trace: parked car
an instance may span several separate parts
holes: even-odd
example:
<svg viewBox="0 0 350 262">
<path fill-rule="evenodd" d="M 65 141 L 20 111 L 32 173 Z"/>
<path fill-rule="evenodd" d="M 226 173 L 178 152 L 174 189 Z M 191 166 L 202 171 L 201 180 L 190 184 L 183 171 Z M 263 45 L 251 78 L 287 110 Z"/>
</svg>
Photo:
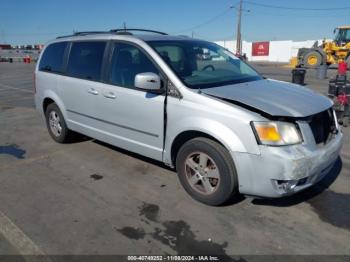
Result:
<svg viewBox="0 0 350 262">
<path fill-rule="evenodd" d="M 331 100 L 302 86 L 264 78 L 251 67 L 225 49 L 213 43 L 179 36 L 170 36 L 163 33 L 147 30 L 141 34 L 132 34 L 135 30 L 128 29 L 103 32 L 83 32 L 57 39 L 47 44 L 41 55 L 35 71 L 36 92 L 35 96 L 36 108 L 45 117 L 49 134 L 56 142 L 65 143 L 71 139 L 76 132 L 160 161 L 176 169 L 181 183 L 186 191 L 195 199 L 209 205 L 220 205 L 236 194 L 275 198 L 293 194 L 307 188 L 321 180 L 331 169 L 339 155 L 342 144 L 342 133 L 337 123 Z M 206 61 L 197 57 L 200 49 L 208 51 L 218 59 Z"/>
</svg>

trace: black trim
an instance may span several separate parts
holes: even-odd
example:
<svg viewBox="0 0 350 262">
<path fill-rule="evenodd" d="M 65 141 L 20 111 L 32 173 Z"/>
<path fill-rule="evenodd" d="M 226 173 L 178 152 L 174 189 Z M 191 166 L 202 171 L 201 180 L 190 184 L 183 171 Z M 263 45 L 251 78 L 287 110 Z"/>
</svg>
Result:
<svg viewBox="0 0 350 262">
<path fill-rule="evenodd" d="M 153 33 L 163 35 L 169 35 L 166 33 L 154 30 L 145 29 L 133 28 L 126 28 L 124 29 L 113 29 L 109 31 L 112 33 L 117 33 L 115 34 L 126 32 L 132 31 L 145 32 Z"/>
<path fill-rule="evenodd" d="M 106 48 L 105 46 L 105 51 L 103 57 L 103 61 L 101 71 L 101 82 L 107 84 L 108 70 L 110 66 L 110 55 L 112 47 L 112 41 L 107 41 Z"/>
<path fill-rule="evenodd" d="M 166 143 L 167 127 L 168 118 L 167 111 L 167 105 L 168 95 L 169 97 L 168 90 L 170 81 L 169 78 L 166 82 L 165 87 L 165 91 L 166 89 L 165 95 L 163 111 L 163 154 L 164 152 L 165 147 Z"/>
<path fill-rule="evenodd" d="M 62 70 L 62 75 L 66 76 L 67 74 L 67 70 L 69 57 L 71 50 L 72 46 L 72 42 L 70 41 L 69 41 L 66 48 L 64 55 Z"/>
<path fill-rule="evenodd" d="M 159 137 L 159 135 L 147 132 L 141 130 L 126 126 L 118 124 L 101 119 L 90 116 L 85 114 L 79 113 L 75 111 L 71 110 L 67 110 L 65 111 L 69 112 L 83 116 L 89 118 L 102 122 L 108 124 L 116 126 L 122 128 L 137 132 L 141 133 L 154 137 Z"/>
</svg>

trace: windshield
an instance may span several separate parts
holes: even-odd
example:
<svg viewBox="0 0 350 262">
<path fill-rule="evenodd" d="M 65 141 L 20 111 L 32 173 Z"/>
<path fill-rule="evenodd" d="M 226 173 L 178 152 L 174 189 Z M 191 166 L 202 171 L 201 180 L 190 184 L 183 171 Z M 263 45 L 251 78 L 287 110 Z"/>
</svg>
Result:
<svg viewBox="0 0 350 262">
<path fill-rule="evenodd" d="M 155 50 L 172 69 L 179 78 L 183 81 L 185 85 L 191 88 L 206 88 L 231 84 L 260 80 L 262 78 L 255 70 L 223 48 L 213 43 L 202 41 L 176 40 L 178 41 L 148 41 L 149 45 Z"/>
<path fill-rule="evenodd" d="M 335 39 L 335 41 L 340 42 L 350 42 L 350 29 L 337 29 L 337 33 Z"/>
</svg>

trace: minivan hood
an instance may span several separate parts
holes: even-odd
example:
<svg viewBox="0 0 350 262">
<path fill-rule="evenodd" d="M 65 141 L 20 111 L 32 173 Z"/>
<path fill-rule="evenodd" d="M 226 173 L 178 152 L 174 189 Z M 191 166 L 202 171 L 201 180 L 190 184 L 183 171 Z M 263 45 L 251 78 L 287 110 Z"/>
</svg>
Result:
<svg viewBox="0 0 350 262">
<path fill-rule="evenodd" d="M 326 97 L 315 92 L 307 88 L 298 85 L 280 81 L 268 79 L 261 80 L 224 86 L 201 89 L 201 91 L 205 94 L 246 105 L 272 116 L 291 117 L 307 117 L 326 110 L 332 106 L 332 101 Z"/>
</svg>

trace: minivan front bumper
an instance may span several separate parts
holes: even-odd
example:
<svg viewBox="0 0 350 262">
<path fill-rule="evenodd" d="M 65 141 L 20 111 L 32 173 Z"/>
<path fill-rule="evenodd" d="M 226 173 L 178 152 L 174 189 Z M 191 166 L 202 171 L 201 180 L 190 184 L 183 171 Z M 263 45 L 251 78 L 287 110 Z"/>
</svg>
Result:
<svg viewBox="0 0 350 262">
<path fill-rule="evenodd" d="M 239 190 L 241 194 L 263 197 L 275 198 L 293 194 L 311 186 L 319 181 L 328 174 L 338 159 L 342 145 L 343 136 L 340 130 L 327 144 L 318 146 L 305 143 L 299 145 L 280 147 L 260 146 L 260 150 L 261 154 L 257 155 L 247 153 L 231 152 L 235 163 L 239 182 Z"/>
</svg>

